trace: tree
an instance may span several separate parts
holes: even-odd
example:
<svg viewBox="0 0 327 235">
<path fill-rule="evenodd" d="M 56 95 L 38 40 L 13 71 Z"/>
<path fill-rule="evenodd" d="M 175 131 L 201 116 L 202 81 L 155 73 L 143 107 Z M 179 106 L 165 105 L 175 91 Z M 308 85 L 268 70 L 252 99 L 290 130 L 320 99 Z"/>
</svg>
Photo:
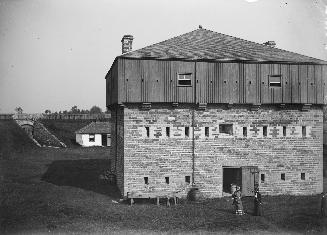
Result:
<svg viewBox="0 0 327 235">
<path fill-rule="evenodd" d="M 23 109 L 20 107 L 16 107 L 15 110 L 18 114 L 22 114 L 23 113 Z"/>
<path fill-rule="evenodd" d="M 80 111 L 77 107 L 76 105 L 72 107 L 70 113 L 74 114 L 78 114 Z"/>
<path fill-rule="evenodd" d="M 98 114 L 102 113 L 102 109 L 99 107 L 94 105 L 90 110 L 90 113 L 93 114 Z"/>
<path fill-rule="evenodd" d="M 48 115 L 52 113 L 51 112 L 48 108 L 47 111 L 46 109 L 44 113 Z"/>
</svg>

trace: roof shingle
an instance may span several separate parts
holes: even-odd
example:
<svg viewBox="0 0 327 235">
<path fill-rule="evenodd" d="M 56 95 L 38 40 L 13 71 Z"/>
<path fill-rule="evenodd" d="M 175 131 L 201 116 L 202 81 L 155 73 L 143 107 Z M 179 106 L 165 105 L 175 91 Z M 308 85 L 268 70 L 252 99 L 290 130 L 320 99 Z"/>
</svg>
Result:
<svg viewBox="0 0 327 235">
<path fill-rule="evenodd" d="M 76 134 L 109 134 L 110 132 L 110 123 L 108 122 L 91 122 L 91 123 L 84 127 L 76 131 Z"/>
<path fill-rule="evenodd" d="M 118 57 L 125 58 L 131 58 L 168 59 L 172 59 L 205 61 L 209 60 L 214 61 L 233 61 L 256 62 L 268 62 L 293 63 L 327 64 L 327 62 L 322 60 L 317 59 L 292 52 L 253 42 L 215 32 L 201 28 L 190 32 L 143 48 L 138 50 L 132 51 L 124 54 Z"/>
</svg>

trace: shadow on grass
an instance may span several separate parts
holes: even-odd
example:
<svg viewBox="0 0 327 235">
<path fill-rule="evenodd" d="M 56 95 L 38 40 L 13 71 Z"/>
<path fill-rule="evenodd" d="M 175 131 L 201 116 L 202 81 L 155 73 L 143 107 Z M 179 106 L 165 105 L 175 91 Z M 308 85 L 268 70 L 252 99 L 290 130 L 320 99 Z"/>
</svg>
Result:
<svg viewBox="0 0 327 235">
<path fill-rule="evenodd" d="M 99 176 L 105 172 L 106 170 L 110 169 L 110 161 L 103 159 L 88 159 L 84 160 L 60 160 L 52 162 L 49 166 L 48 169 L 42 177 L 42 180 L 59 186 L 69 186 L 76 187 L 102 194 L 106 195 L 110 197 L 118 199 L 120 196 L 119 190 L 116 185 L 109 184 L 109 182 L 99 179 Z"/>
</svg>

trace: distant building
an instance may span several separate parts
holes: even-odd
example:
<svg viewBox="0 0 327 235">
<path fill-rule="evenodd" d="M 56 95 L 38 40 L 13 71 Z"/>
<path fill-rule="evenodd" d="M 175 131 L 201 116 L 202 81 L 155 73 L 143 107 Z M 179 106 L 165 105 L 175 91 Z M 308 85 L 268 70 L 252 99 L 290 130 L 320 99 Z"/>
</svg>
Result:
<svg viewBox="0 0 327 235">
<path fill-rule="evenodd" d="M 122 41 L 123 54 L 116 58 L 106 76 L 107 106 L 112 112 L 112 146 L 114 159 L 113 170 L 116 174 L 118 187 L 124 196 L 134 192 L 148 196 L 155 196 L 158 191 L 186 191 L 194 184 L 207 197 L 220 197 L 230 192 L 231 184 L 241 185 L 243 195 L 248 196 L 253 195 L 254 184 L 258 184 L 262 193 L 271 195 L 284 194 L 300 194 L 304 195 L 321 193 L 323 189 L 323 110 L 327 73 L 327 62 L 306 56 L 276 48 L 273 41 L 263 44 L 256 43 L 207 30 L 201 27 L 196 30 L 131 52 L 133 36 L 129 35 L 125 36 Z"/>
<path fill-rule="evenodd" d="M 87 147 L 92 146 L 111 146 L 110 122 L 93 122 L 88 125 L 84 127 L 77 131 L 76 132 L 76 142 L 83 146 Z"/>
</svg>

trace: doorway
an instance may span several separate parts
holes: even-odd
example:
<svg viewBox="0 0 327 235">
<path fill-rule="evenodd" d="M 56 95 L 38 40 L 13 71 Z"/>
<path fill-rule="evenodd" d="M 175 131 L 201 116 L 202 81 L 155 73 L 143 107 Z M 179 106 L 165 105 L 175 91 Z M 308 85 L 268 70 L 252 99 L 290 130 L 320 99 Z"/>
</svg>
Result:
<svg viewBox="0 0 327 235">
<path fill-rule="evenodd" d="M 102 134 L 101 136 L 102 142 L 102 146 L 107 146 L 107 134 Z"/>
<path fill-rule="evenodd" d="M 227 167 L 223 167 L 223 192 L 228 193 L 232 193 L 231 188 L 231 186 L 232 184 L 240 186 L 242 185 L 242 175 L 241 168 Z"/>
<path fill-rule="evenodd" d="M 236 185 L 241 187 L 242 195 L 243 196 L 253 196 L 254 194 L 254 189 L 256 184 L 257 186 L 259 182 L 258 178 L 259 176 L 259 172 L 258 167 L 254 166 L 234 167 L 225 166 L 224 168 L 223 166 L 223 193 L 226 193 L 231 194 L 232 192 L 232 185 Z"/>
</svg>

